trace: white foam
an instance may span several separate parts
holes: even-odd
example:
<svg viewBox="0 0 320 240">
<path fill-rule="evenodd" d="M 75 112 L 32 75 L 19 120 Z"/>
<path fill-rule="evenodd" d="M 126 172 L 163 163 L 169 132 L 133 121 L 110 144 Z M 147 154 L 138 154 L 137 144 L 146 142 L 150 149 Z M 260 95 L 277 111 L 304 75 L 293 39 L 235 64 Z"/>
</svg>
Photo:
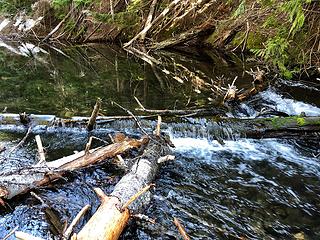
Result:
<svg viewBox="0 0 320 240">
<path fill-rule="evenodd" d="M 298 101 L 291 99 L 286 98 L 273 91 L 269 90 L 268 90 L 261 93 L 260 94 L 262 98 L 274 104 L 277 111 L 283 112 L 288 114 L 291 115 L 298 115 L 302 112 L 303 112 L 308 116 L 319 116 L 320 114 L 320 108 Z"/>
</svg>

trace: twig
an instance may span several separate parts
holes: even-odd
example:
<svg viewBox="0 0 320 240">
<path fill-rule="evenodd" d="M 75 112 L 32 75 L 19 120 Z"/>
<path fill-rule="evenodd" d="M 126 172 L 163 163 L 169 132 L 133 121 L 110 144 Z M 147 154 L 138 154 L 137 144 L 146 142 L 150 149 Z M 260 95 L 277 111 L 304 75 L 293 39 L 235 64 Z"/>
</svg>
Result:
<svg viewBox="0 0 320 240">
<path fill-rule="evenodd" d="M 39 156 L 40 160 L 38 164 L 44 163 L 45 161 L 45 155 L 41 139 L 40 135 L 36 135 L 35 138 L 37 144 Z"/>
<path fill-rule="evenodd" d="M 8 155 L 9 157 L 12 153 L 13 152 L 17 149 L 22 145 L 23 145 L 26 140 L 31 132 L 32 128 L 31 125 L 28 129 L 26 134 L 20 142 L 14 147 L 9 151 Z"/>
<path fill-rule="evenodd" d="M 183 238 L 185 240 L 190 240 L 190 239 L 183 227 L 177 218 L 174 217 L 174 221 L 173 221 L 176 226 L 177 227 L 179 232 Z"/>
<path fill-rule="evenodd" d="M 149 135 L 142 127 L 140 122 L 136 116 L 130 111 L 119 104 L 113 101 L 110 103 L 114 104 L 120 108 L 125 111 L 130 115 L 131 115 L 139 128 L 145 135 L 149 136 Z"/>
<path fill-rule="evenodd" d="M 155 184 L 149 184 L 134 195 L 122 206 L 122 210 L 126 209 L 126 208 L 140 196 L 149 190 L 150 188 L 155 186 Z"/>
<path fill-rule="evenodd" d="M 48 206 L 47 205 L 42 198 L 33 192 L 30 192 L 30 196 L 31 195 L 36 198 L 39 202 L 42 202 L 40 203 L 44 206 Z"/>
<path fill-rule="evenodd" d="M 83 207 L 73 220 L 69 226 L 66 230 L 63 235 L 63 239 L 69 239 L 70 236 L 74 228 L 79 222 L 82 216 L 84 216 L 86 212 L 90 209 L 91 206 L 89 205 L 87 205 Z"/>
<path fill-rule="evenodd" d="M 15 233 L 15 231 L 20 227 L 18 226 L 17 226 L 12 230 L 3 238 L 2 239 L 2 240 L 6 240 Z"/>
<path fill-rule="evenodd" d="M 145 110 L 144 106 L 142 105 L 138 98 L 134 96 L 134 98 L 142 110 Z"/>
</svg>

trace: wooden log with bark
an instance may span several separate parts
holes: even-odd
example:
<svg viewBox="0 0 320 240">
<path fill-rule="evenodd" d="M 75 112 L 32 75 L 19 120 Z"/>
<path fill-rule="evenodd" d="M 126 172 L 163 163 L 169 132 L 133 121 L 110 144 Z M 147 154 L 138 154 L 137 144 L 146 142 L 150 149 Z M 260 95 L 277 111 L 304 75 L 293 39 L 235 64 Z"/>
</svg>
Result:
<svg viewBox="0 0 320 240">
<path fill-rule="evenodd" d="M 170 153 L 170 148 L 165 139 L 164 139 L 159 136 L 152 136 L 152 137 L 142 156 L 135 162 L 131 169 L 116 185 L 110 196 L 106 196 L 101 189 L 96 191 L 100 199 L 101 204 L 97 211 L 79 233 L 75 239 L 82 240 L 88 239 L 97 240 L 113 240 L 118 238 L 130 219 L 131 214 L 139 213 L 150 201 L 150 192 L 146 191 L 150 188 L 152 182 L 154 181 L 161 164 L 158 160 Z"/>
<path fill-rule="evenodd" d="M 114 143 L 104 147 L 100 147 L 93 149 L 88 152 L 82 151 L 66 157 L 50 162 L 42 162 L 26 168 L 12 170 L 12 171 L 0 174 L 0 199 L 10 199 L 19 194 L 24 193 L 34 188 L 45 185 L 59 178 L 68 171 L 71 171 L 79 169 L 95 164 L 116 156 L 133 148 L 137 148 L 147 143 L 148 139 L 144 137 L 138 140 L 136 139 L 125 139 L 122 141 Z"/>
</svg>

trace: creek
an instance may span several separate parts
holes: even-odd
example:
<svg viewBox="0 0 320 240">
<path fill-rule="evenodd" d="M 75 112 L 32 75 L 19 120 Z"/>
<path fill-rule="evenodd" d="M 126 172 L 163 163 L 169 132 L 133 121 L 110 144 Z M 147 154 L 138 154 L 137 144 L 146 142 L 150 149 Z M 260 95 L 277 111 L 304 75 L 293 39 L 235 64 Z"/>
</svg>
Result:
<svg viewBox="0 0 320 240">
<path fill-rule="evenodd" d="M 192 239 L 297 239 L 302 236 L 306 239 L 320 239 L 320 141 L 298 139 L 246 139 L 231 135 L 221 144 L 206 131 L 192 131 L 192 121 L 200 122 L 205 120 L 188 117 L 189 131 L 180 130 L 178 123 L 166 129 L 175 147 L 173 152 L 177 159 L 165 165 L 161 170 L 155 182 L 152 201 L 143 214 L 156 219 L 156 225 L 140 221 L 132 221 L 120 239 L 180 239 L 179 233 L 172 222 L 173 217 L 178 217 Z M 161 68 L 153 68 L 141 60 L 127 54 L 117 46 L 91 45 L 66 47 L 56 46 L 35 46 L 31 44 L 0 41 L 0 109 L 12 113 L 26 112 L 36 114 L 53 114 L 60 117 L 89 116 L 97 96 L 103 99 L 102 114 L 107 116 L 124 115 L 122 110 L 108 103 L 111 99 L 131 110 L 139 106 L 132 96 L 138 97 L 144 106 L 151 109 L 172 109 L 199 108 L 205 106 L 216 106 L 216 93 L 210 89 L 214 85 L 228 86 L 237 75 L 236 85 L 239 89 L 251 87 L 252 76 L 245 72 L 255 68 L 259 64 L 249 59 L 242 60 L 236 56 L 212 51 L 168 52 L 159 52 L 155 57 L 163 63 Z M 51 206 L 62 223 L 71 221 L 85 204 L 92 205 L 90 212 L 77 226 L 78 231 L 100 205 L 93 190 L 94 186 L 102 188 L 106 194 L 110 193 L 123 174 L 122 170 L 115 168 L 110 162 L 75 172 L 49 186 L 34 190 L 46 203 Z M 290 81 L 275 79 L 269 88 L 246 101 L 223 110 L 226 116 L 242 118 L 253 118 L 266 109 L 286 115 L 297 115 L 303 112 L 308 116 L 320 116 L 320 82 L 315 79 L 308 81 Z M 46 207 L 28 193 L 8 201 L 9 207 L 0 207 L 0 239 L 17 226 L 19 230 L 47 239 L 59 239 L 48 219 Z M 108 134 L 121 131 L 131 136 L 138 136 L 142 133 L 131 124 L 124 121 L 109 127 L 100 127 L 90 133 L 80 128 L 60 129 L 40 132 L 46 151 L 48 161 L 82 150 L 91 134 L 108 141 Z M 16 145 L 24 135 L 26 129 L 13 126 L 0 125 L 0 144 L 7 148 L 0 156 L 0 176 L 13 169 L 37 163 L 37 151 L 33 133 L 29 136 L 26 142 L 8 157 L 6 152 Z"/>
</svg>

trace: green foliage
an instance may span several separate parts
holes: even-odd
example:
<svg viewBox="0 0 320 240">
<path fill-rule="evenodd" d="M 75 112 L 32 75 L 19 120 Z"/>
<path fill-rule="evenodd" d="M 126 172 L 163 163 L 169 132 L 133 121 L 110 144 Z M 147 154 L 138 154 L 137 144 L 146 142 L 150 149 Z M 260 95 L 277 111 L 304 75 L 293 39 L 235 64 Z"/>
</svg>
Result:
<svg viewBox="0 0 320 240">
<path fill-rule="evenodd" d="M 87 6 L 93 2 L 93 0 L 74 0 L 75 5 L 78 7 L 80 7 Z"/>
<path fill-rule="evenodd" d="M 277 18 L 274 14 L 273 14 L 269 16 L 265 21 L 262 26 L 265 28 L 272 28 L 279 27 L 281 24 Z"/>
<path fill-rule="evenodd" d="M 278 67 L 282 75 L 287 78 L 291 78 L 296 69 L 289 71 L 290 61 L 289 56 L 289 52 L 297 58 L 302 55 L 304 55 L 301 49 L 296 49 L 298 48 L 293 45 L 297 45 L 296 41 L 299 42 L 296 36 L 300 36 L 299 32 L 301 32 L 305 24 L 305 16 L 303 8 L 305 4 L 311 3 L 311 0 L 288 0 L 283 3 L 276 5 L 275 11 L 273 11 L 265 21 L 263 27 L 272 31 L 277 30 L 276 34 L 270 34 L 270 35 L 264 45 L 264 48 L 260 49 L 251 49 L 251 52 L 267 61 L 268 62 Z M 288 20 L 284 22 L 281 17 L 284 11 L 287 14 Z M 295 60 L 300 62 L 306 58 L 302 58 L 302 60 Z"/>
<path fill-rule="evenodd" d="M 278 67 L 281 73 L 287 78 L 291 78 L 292 74 L 287 68 L 288 58 L 289 60 L 287 49 L 288 51 L 289 45 L 290 45 L 288 40 L 287 39 L 280 36 L 276 36 L 268 39 L 265 45 L 265 48 L 261 49 L 251 49 L 252 52 L 257 56 L 261 57 L 267 61 Z"/>
<path fill-rule="evenodd" d="M 245 12 L 246 6 L 245 7 L 246 1 L 244 0 L 242 0 L 235 12 L 234 12 L 232 16 L 235 18 L 241 15 Z"/>
<path fill-rule="evenodd" d="M 141 0 L 132 0 L 125 11 L 117 12 L 112 16 L 111 14 L 107 13 L 93 13 L 93 15 L 97 20 L 105 23 L 116 24 L 122 27 L 127 28 L 134 28 L 141 19 L 140 12 L 141 12 L 142 2 Z"/>
<path fill-rule="evenodd" d="M 53 0 L 52 2 L 52 6 L 56 9 L 64 8 L 64 7 L 68 6 L 71 2 L 71 0 Z"/>
<path fill-rule="evenodd" d="M 31 11 L 31 5 L 36 1 L 34 0 L 0 0 L 0 13 L 5 14 L 16 14 L 18 10 L 19 11 L 24 10 L 27 12 Z"/>
<path fill-rule="evenodd" d="M 289 36 L 291 33 L 293 37 L 294 36 L 296 32 L 300 30 L 303 26 L 305 21 L 305 17 L 303 9 L 303 4 L 307 3 L 311 3 L 311 0 L 291 0 L 286 2 L 282 5 L 281 9 L 287 12 L 288 14 L 290 24 L 291 22 L 291 27 L 289 31 Z"/>
</svg>

